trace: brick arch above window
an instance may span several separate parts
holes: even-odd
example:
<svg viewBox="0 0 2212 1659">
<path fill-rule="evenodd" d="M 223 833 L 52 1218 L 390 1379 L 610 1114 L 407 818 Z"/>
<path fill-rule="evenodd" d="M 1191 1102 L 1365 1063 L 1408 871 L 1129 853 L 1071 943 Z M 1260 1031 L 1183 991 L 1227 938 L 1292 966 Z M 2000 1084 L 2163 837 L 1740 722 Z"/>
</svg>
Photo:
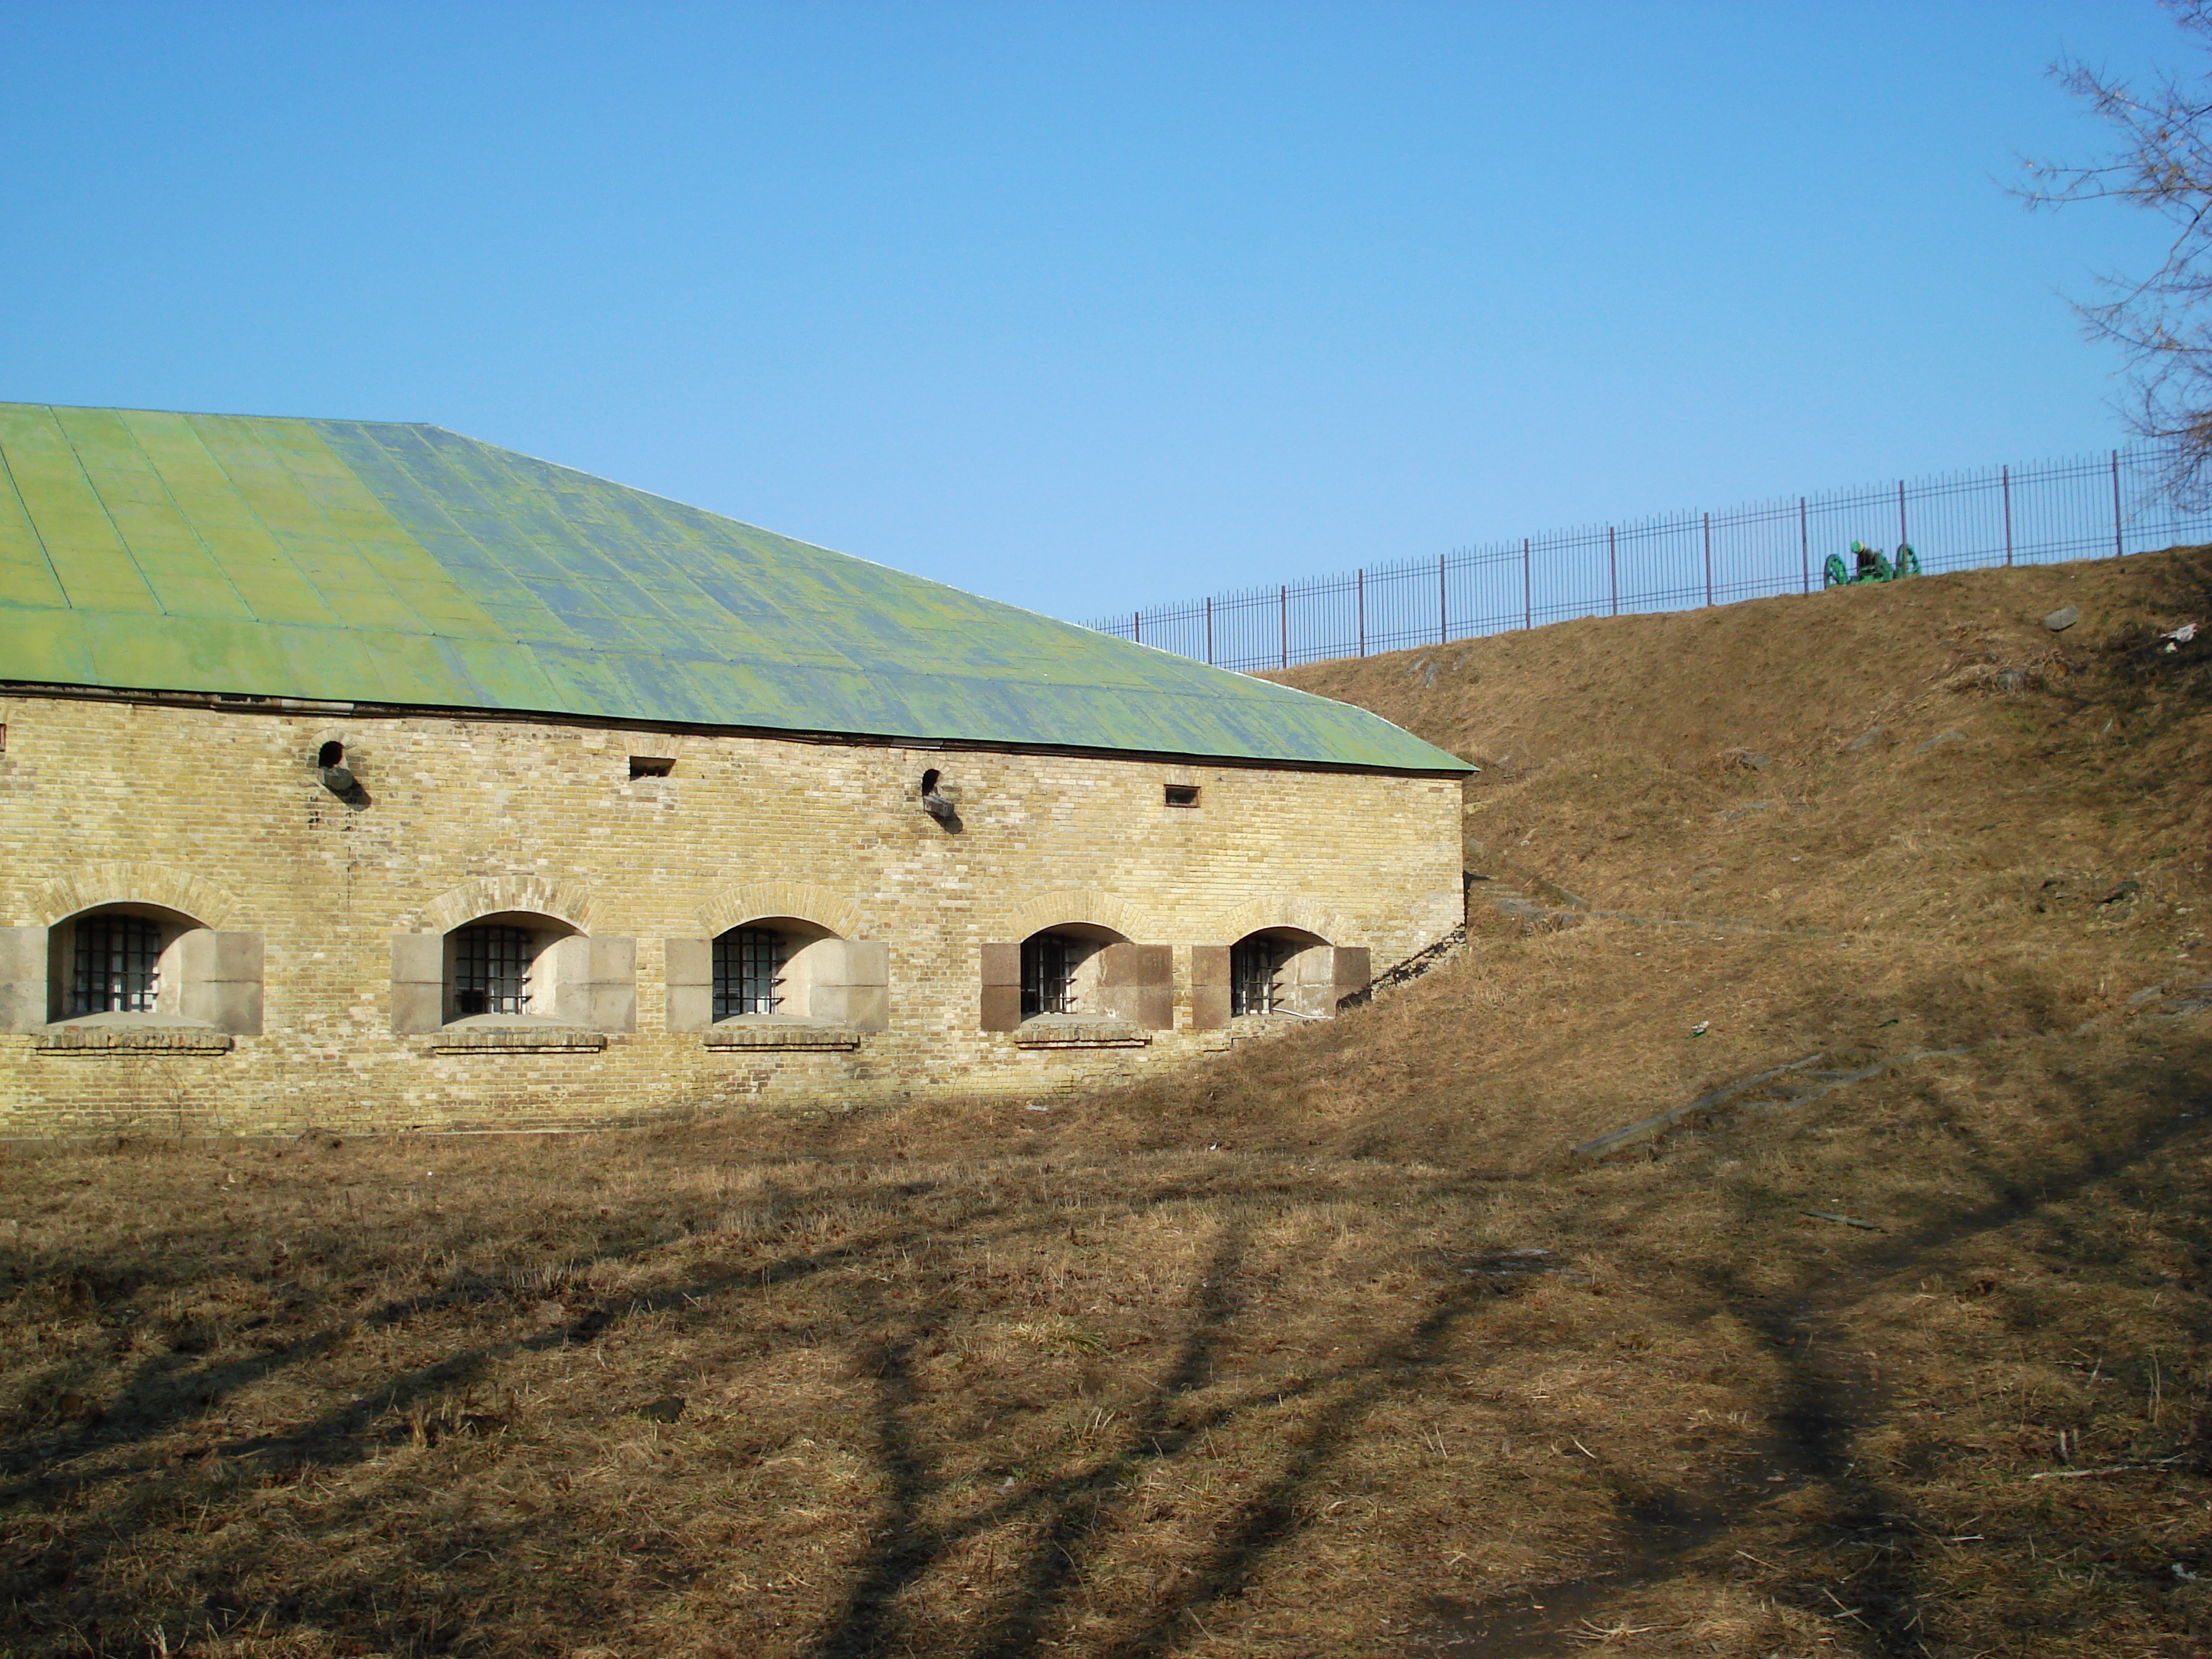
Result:
<svg viewBox="0 0 2212 1659">
<path fill-rule="evenodd" d="M 846 939 L 866 936 L 862 912 L 851 901 L 826 888 L 802 882 L 775 880 L 739 884 L 718 891 L 696 913 L 708 939 L 716 938 L 731 928 L 762 918 L 788 917 L 808 921 Z"/>
<path fill-rule="evenodd" d="M 1212 930 L 1224 944 L 1258 932 L 1281 927 L 1310 933 L 1331 945 L 1346 945 L 1358 936 L 1360 931 L 1352 920 L 1321 901 L 1297 896 L 1275 896 L 1252 901 L 1222 914 Z"/>
<path fill-rule="evenodd" d="M 22 925 L 52 927 L 81 912 L 116 904 L 144 904 L 180 913 L 205 927 L 220 930 L 230 926 L 243 908 L 241 900 L 209 880 L 185 871 L 153 863 L 92 863 L 46 884 L 34 902 L 35 914 Z"/>
<path fill-rule="evenodd" d="M 1019 904 L 1006 916 L 1000 927 L 1006 937 L 1018 939 L 1041 930 L 1070 923 L 1088 924 L 1108 929 L 1129 940 L 1145 940 L 1160 934 L 1152 913 L 1147 907 L 1116 894 L 1091 890 L 1071 889 L 1044 893 Z"/>
<path fill-rule="evenodd" d="M 547 916 L 584 933 L 589 933 L 592 905 L 589 895 L 568 884 L 537 876 L 504 876 L 478 878 L 448 891 L 423 908 L 416 931 L 445 933 L 481 917 L 511 913 L 527 913 Z"/>
</svg>

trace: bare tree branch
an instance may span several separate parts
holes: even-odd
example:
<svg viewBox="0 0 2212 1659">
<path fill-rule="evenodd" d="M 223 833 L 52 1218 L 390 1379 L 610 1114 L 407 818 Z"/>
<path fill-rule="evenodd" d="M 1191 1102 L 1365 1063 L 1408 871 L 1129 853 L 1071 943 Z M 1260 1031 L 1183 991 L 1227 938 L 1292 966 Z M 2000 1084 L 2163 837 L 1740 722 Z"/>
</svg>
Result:
<svg viewBox="0 0 2212 1659">
<path fill-rule="evenodd" d="M 2156 214 L 2174 227 L 2162 264 L 2140 280 L 2101 276 L 2102 300 L 2073 302 L 2088 338 L 2118 347 L 2127 362 L 2133 402 L 2127 416 L 2136 434 L 2158 441 L 2168 458 L 2160 483 L 2169 497 L 2191 508 L 2212 505 L 2212 318 L 2206 307 L 2212 296 L 2212 72 L 2189 78 L 2168 71 L 2142 91 L 2077 58 L 2054 64 L 2052 76 L 2116 129 L 2117 144 L 2111 158 L 2087 167 L 2024 157 L 2027 183 L 2016 192 L 2032 207 L 2060 207 L 2095 201 L 2116 201 Z M 2172 0 L 2178 25 L 2197 47 L 2212 55 L 2212 0 Z"/>
</svg>

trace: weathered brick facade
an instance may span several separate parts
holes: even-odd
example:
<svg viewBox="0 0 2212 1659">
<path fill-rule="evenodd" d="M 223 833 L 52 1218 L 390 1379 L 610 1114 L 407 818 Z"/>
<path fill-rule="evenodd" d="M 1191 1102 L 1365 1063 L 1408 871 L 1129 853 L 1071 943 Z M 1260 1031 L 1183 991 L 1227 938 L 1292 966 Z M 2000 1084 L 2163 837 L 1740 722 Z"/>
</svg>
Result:
<svg viewBox="0 0 2212 1659">
<path fill-rule="evenodd" d="M 230 708 L 204 702 L 19 695 L 0 703 L 0 926 L 8 928 L 0 992 L 15 999 L 14 1030 L 0 1036 L 0 1135 L 565 1127 L 768 1105 L 859 1103 L 922 1091 L 1050 1091 L 1218 1045 L 1193 1000 L 1194 968 L 1256 929 L 1291 927 L 1389 967 L 1460 921 L 1458 778 L 974 749 L 894 747 L 504 716 Z M 541 916 L 608 946 L 576 954 L 602 1026 L 618 1027 L 629 962 L 635 1024 L 562 1046 L 394 1030 L 405 942 L 506 913 Z M 696 983 L 699 943 L 756 917 L 796 917 L 844 940 L 879 941 L 888 957 L 886 1020 L 834 1045 L 777 1047 L 670 1028 L 671 940 L 679 987 Z M 193 994 L 231 1028 L 227 1040 L 159 1032 L 64 1036 L 37 1029 L 50 930 L 106 905 L 153 906 L 210 931 Z M 1072 1027 L 1053 1048 L 983 1026 L 984 949 L 1066 923 L 1171 948 L 1173 1030 L 1106 1034 Z M 957 830 L 921 810 L 918 780 L 935 767 L 958 805 Z M 339 742 L 362 794 L 335 795 L 314 763 L 324 744 Z M 631 777 L 631 756 L 673 759 L 666 777 Z M 1166 784 L 1198 786 L 1196 807 L 1164 805 Z"/>
<path fill-rule="evenodd" d="M 781 1104 L 829 1108 L 935 1090 L 1048 1092 L 1218 1044 L 1237 1019 L 1322 1018 L 1457 919 L 1457 785 L 1466 764 L 1364 710 L 1150 650 L 429 426 L 0 404 L 0 1135 L 568 1127 Z"/>
</svg>

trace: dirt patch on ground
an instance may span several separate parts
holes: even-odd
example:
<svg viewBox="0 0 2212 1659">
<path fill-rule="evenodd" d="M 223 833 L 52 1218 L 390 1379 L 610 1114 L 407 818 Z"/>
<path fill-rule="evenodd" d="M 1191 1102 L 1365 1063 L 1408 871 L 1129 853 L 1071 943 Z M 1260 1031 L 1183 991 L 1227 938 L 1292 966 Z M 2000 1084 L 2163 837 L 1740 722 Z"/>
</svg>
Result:
<svg viewBox="0 0 2212 1659">
<path fill-rule="evenodd" d="M 872 1115 L 751 1118 L 617 1135 L 11 1149 L 0 1160 L 0 1627 L 16 1654 L 1455 1655 L 2190 1655 L 2212 1641 L 2212 988 L 2204 945 L 2207 668 L 2157 640 L 2203 598 L 2204 566 L 2185 555 L 2104 567 L 1988 574 L 1677 617 L 1587 623 L 1295 674 L 1484 760 L 1469 796 L 1476 924 L 1466 954 L 1334 1024 L 1245 1043 L 1199 1069 L 1076 1101 L 944 1102 Z M 1800 1061 L 1605 1159 L 1575 1159 L 1575 1144 Z M 2063 602 L 2085 613 L 2063 635 L 2037 620 Z"/>
</svg>

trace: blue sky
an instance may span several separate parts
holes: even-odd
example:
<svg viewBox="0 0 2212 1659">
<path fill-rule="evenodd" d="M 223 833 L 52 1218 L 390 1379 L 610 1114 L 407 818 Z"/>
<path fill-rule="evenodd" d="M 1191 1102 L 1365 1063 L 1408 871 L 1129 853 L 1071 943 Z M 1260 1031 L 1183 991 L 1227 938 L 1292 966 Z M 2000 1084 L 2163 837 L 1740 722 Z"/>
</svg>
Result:
<svg viewBox="0 0 2212 1659">
<path fill-rule="evenodd" d="M 2094 155 L 2103 137 L 2044 72 L 2063 50 L 2129 73 L 2193 58 L 2150 0 L 2064 4 L 682 4 L 9 3 L 0 9 L 1 398 L 428 422 L 1073 619 L 1577 523 L 2088 449 L 2124 441 L 2110 353 L 2084 343 L 2061 295 L 2154 261 L 2155 227 L 2116 208 L 2030 216 L 2003 193 L 2020 152 Z"/>
</svg>

